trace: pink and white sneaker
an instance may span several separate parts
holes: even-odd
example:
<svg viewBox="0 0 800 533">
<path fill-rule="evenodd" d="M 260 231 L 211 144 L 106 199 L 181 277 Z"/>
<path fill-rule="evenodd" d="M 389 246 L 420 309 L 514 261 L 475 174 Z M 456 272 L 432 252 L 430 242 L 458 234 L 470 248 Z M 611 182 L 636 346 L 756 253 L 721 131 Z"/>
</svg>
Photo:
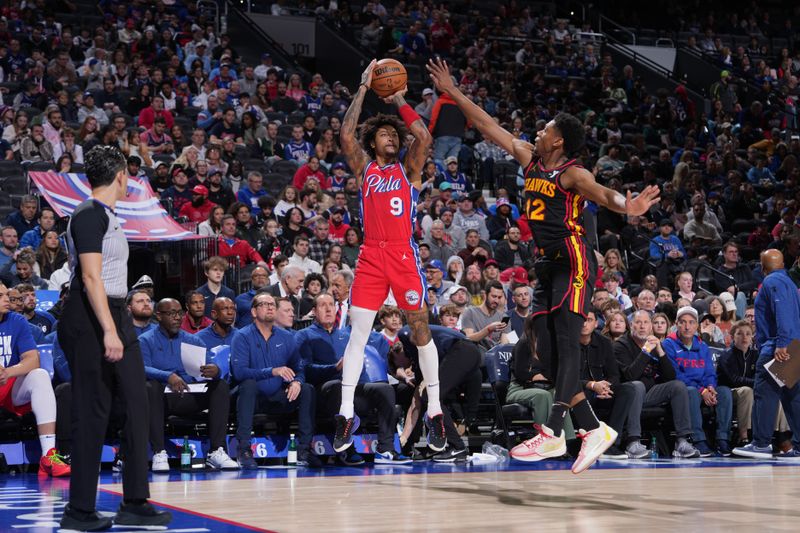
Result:
<svg viewBox="0 0 800 533">
<path fill-rule="evenodd" d="M 579 430 L 578 436 L 582 441 L 581 449 L 578 457 L 572 467 L 572 473 L 578 474 L 589 468 L 616 440 L 618 435 L 616 431 L 611 428 L 603 422 L 600 422 L 600 427 L 594 430 L 587 432 L 583 430 Z"/>
<path fill-rule="evenodd" d="M 563 456 L 566 452 L 566 442 L 563 430 L 557 438 L 551 429 L 544 425 L 535 424 L 534 426 L 540 434 L 521 443 L 513 448 L 510 452 L 510 456 L 517 460 L 527 462 L 534 462 L 550 458 L 555 458 Z"/>
</svg>

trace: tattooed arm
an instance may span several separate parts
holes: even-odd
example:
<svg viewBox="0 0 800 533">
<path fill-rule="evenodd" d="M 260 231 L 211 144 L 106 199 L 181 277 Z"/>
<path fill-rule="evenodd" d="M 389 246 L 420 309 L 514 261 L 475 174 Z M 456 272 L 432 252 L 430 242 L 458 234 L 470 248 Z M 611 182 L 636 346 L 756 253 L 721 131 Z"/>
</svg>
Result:
<svg viewBox="0 0 800 533">
<path fill-rule="evenodd" d="M 356 132 L 358 124 L 358 120 L 362 110 L 363 101 L 372 79 L 372 72 L 377 61 L 373 60 L 367 67 L 362 76 L 360 85 L 344 117 L 340 132 L 340 138 L 341 148 L 346 158 L 348 165 L 356 178 L 359 188 L 361 187 L 362 174 L 367 162 L 367 158 L 365 153 L 356 136 Z"/>
</svg>

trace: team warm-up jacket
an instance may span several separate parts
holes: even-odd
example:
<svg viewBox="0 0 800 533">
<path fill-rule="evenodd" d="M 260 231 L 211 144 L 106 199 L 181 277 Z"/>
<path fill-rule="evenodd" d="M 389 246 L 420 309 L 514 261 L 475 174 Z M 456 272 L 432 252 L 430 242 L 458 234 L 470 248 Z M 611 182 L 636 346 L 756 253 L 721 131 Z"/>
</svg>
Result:
<svg viewBox="0 0 800 533">
<path fill-rule="evenodd" d="M 764 278 L 763 282 L 755 301 L 756 335 L 758 344 L 761 348 L 761 354 L 773 353 L 775 348 L 787 347 L 793 339 L 800 339 L 800 298 L 797 288 L 785 270 L 781 269 L 772 272 Z"/>
<path fill-rule="evenodd" d="M 332 380 L 341 379 L 341 371 L 336 369 L 337 362 L 344 356 L 344 352 L 350 338 L 350 327 L 335 329 L 330 333 L 316 323 L 299 331 L 295 335 L 295 340 L 299 355 L 303 362 L 308 382 L 315 385 L 319 385 Z M 388 355 L 389 346 L 384 337 L 376 332 L 372 332 L 368 340 L 368 346 L 374 347 L 385 360 Z M 365 383 L 369 381 L 365 366 L 359 379 L 359 383 Z"/>
<path fill-rule="evenodd" d="M 183 365 L 181 355 L 181 344 L 187 344 L 200 347 L 207 350 L 204 342 L 192 334 L 179 330 L 177 335 L 173 338 L 169 338 L 161 327 L 156 327 L 144 334 L 139 339 L 147 379 L 166 383 L 172 373 L 176 374 L 188 383 L 198 381 L 193 377 L 188 375 Z"/>
<path fill-rule="evenodd" d="M 255 324 L 251 324 L 235 332 L 231 344 L 231 372 L 234 378 L 239 382 L 250 379 L 256 380 L 260 394 L 269 397 L 283 387 L 284 383 L 283 378 L 271 375 L 273 368 L 287 366 L 295 372 L 295 381 L 305 384 L 305 375 L 303 365 L 296 347 L 294 336 L 281 328 L 273 327 L 271 337 L 266 342 Z"/>
</svg>

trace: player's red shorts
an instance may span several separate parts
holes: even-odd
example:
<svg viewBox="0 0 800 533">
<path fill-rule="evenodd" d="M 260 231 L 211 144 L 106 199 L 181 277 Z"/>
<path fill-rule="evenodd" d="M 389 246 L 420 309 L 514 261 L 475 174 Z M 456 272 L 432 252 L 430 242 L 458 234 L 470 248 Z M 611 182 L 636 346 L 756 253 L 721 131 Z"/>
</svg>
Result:
<svg viewBox="0 0 800 533">
<path fill-rule="evenodd" d="M 29 403 L 18 406 L 13 405 L 12 396 L 12 388 L 17 378 L 9 378 L 5 384 L 0 386 L 0 408 L 15 414 L 19 417 L 31 412 L 31 404 Z"/>
<path fill-rule="evenodd" d="M 427 282 L 419 260 L 418 248 L 415 243 L 406 241 L 383 241 L 365 240 L 360 252 L 350 296 L 351 305 L 370 310 L 379 310 L 391 289 L 399 308 L 405 310 L 419 310 L 423 308 L 427 289 Z"/>
</svg>

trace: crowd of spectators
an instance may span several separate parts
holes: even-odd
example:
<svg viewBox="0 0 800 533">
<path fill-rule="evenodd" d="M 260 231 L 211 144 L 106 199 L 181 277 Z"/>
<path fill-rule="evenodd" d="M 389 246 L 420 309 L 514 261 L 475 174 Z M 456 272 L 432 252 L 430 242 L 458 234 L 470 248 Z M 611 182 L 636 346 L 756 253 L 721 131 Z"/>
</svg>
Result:
<svg viewBox="0 0 800 533">
<path fill-rule="evenodd" d="M 58 24 L 46 11 L 6 8 L 3 14 L 17 26 L 0 29 L 0 65 L 12 104 L 0 111 L 7 158 L 53 163 L 59 171 L 79 170 L 83 154 L 97 144 L 116 144 L 128 155 L 129 174 L 146 179 L 175 219 L 195 223 L 217 254 L 204 265 L 208 282 L 180 301 L 153 292 L 151 280 L 142 280 L 128 297 L 134 322 L 153 345 L 188 342 L 209 348 L 232 345 L 230 378 L 248 384 L 236 407 L 240 441 L 247 444 L 255 410 L 298 410 L 301 461 L 318 462 L 308 445 L 315 417 L 336 402 L 328 383 L 337 379 L 348 332 L 347 300 L 361 240 L 358 186 L 339 150 L 338 132 L 350 98 L 346 86 L 280 68 L 264 53 L 260 65 L 245 65 L 228 35 L 217 35 L 192 3 L 161 4 L 100 2 L 104 22 L 94 30 Z M 622 456 L 641 456 L 635 406 L 672 404 L 679 456 L 729 451 L 731 420 L 738 420 L 738 439 L 747 439 L 748 416 L 735 390 L 753 384 L 723 370 L 753 345 L 752 302 L 761 277 L 755 258 L 764 247 L 782 250 L 791 273 L 800 285 L 800 224 L 797 188 L 800 139 L 784 114 L 765 114 L 764 108 L 718 109 L 724 99 L 715 100 L 713 117 L 698 111 L 684 92 L 644 86 L 631 65 L 616 66 L 587 25 L 536 14 L 514 2 L 497 7 L 436 6 L 423 2 L 321 8 L 329 18 L 355 30 L 351 36 L 379 56 L 392 56 L 418 68 L 433 53 L 446 57 L 462 90 L 519 138 L 530 140 L 560 111 L 572 112 L 584 122 L 587 142 L 578 158 L 603 184 L 622 192 L 657 183 L 662 201 L 643 217 L 626 217 L 589 205 L 586 214 L 589 237 L 598 250 L 598 278 L 585 345 L 604 344 L 612 355 L 601 374 L 584 376 L 587 393 L 605 401 L 618 384 L 638 383 L 624 402 Z M 408 94 L 436 138 L 414 219 L 420 258 L 430 288 L 426 296 L 432 325 L 484 351 L 525 338 L 538 255 L 520 200 L 521 169 L 496 144 L 480 139 L 455 106 L 426 85 L 419 69 Z M 54 225 L 54 212 L 34 196 L 25 196 L 3 225 L 0 277 L 10 289 L 12 310 L 25 314 L 37 336 L 50 334 L 60 306 L 48 314 L 36 312 L 31 287 L 62 290 L 69 277 L 68 257 Z M 391 397 L 414 417 L 415 363 L 403 350 L 402 318 L 389 295 L 370 346 L 387 365 L 391 393 L 383 386 L 364 401 L 380 414 Z M 462 434 L 477 432 L 482 373 L 469 371 L 447 401 Z M 162 402 L 164 385 L 179 392 L 194 380 L 178 360 L 154 358 L 143 341 L 153 401 Z M 213 452 L 219 447 L 219 424 L 233 408 L 223 386 L 213 388 Z M 534 374 L 514 373 L 517 391 L 553 389 L 547 367 Z M 703 361 L 706 373 L 684 377 L 680 344 Z M 717 409 L 717 432 L 706 443 L 700 402 Z M 162 431 L 151 430 L 155 470 L 166 469 Z M 203 376 L 225 380 L 223 365 L 209 362 Z M 240 465 L 253 465 L 246 445 L 236 451 Z M 540 404 L 521 393 L 536 417 L 546 417 Z M 225 286 L 222 280 L 232 265 L 242 275 Z M 400 440 L 413 447 L 413 422 Z M 215 467 L 232 467 L 227 456 L 216 455 Z M 651 395 L 652 386 L 678 380 L 684 388 L 672 384 Z M 188 408 L 167 403 L 159 415 Z M 384 418 L 378 421 L 383 432 L 395 426 Z M 272 9 L 280 16 L 287 7 L 280 1 Z M 722 353 L 719 371 L 711 354 Z M 510 179 L 497 170 L 511 167 Z M 496 200 L 487 203 L 486 186 Z"/>
</svg>

